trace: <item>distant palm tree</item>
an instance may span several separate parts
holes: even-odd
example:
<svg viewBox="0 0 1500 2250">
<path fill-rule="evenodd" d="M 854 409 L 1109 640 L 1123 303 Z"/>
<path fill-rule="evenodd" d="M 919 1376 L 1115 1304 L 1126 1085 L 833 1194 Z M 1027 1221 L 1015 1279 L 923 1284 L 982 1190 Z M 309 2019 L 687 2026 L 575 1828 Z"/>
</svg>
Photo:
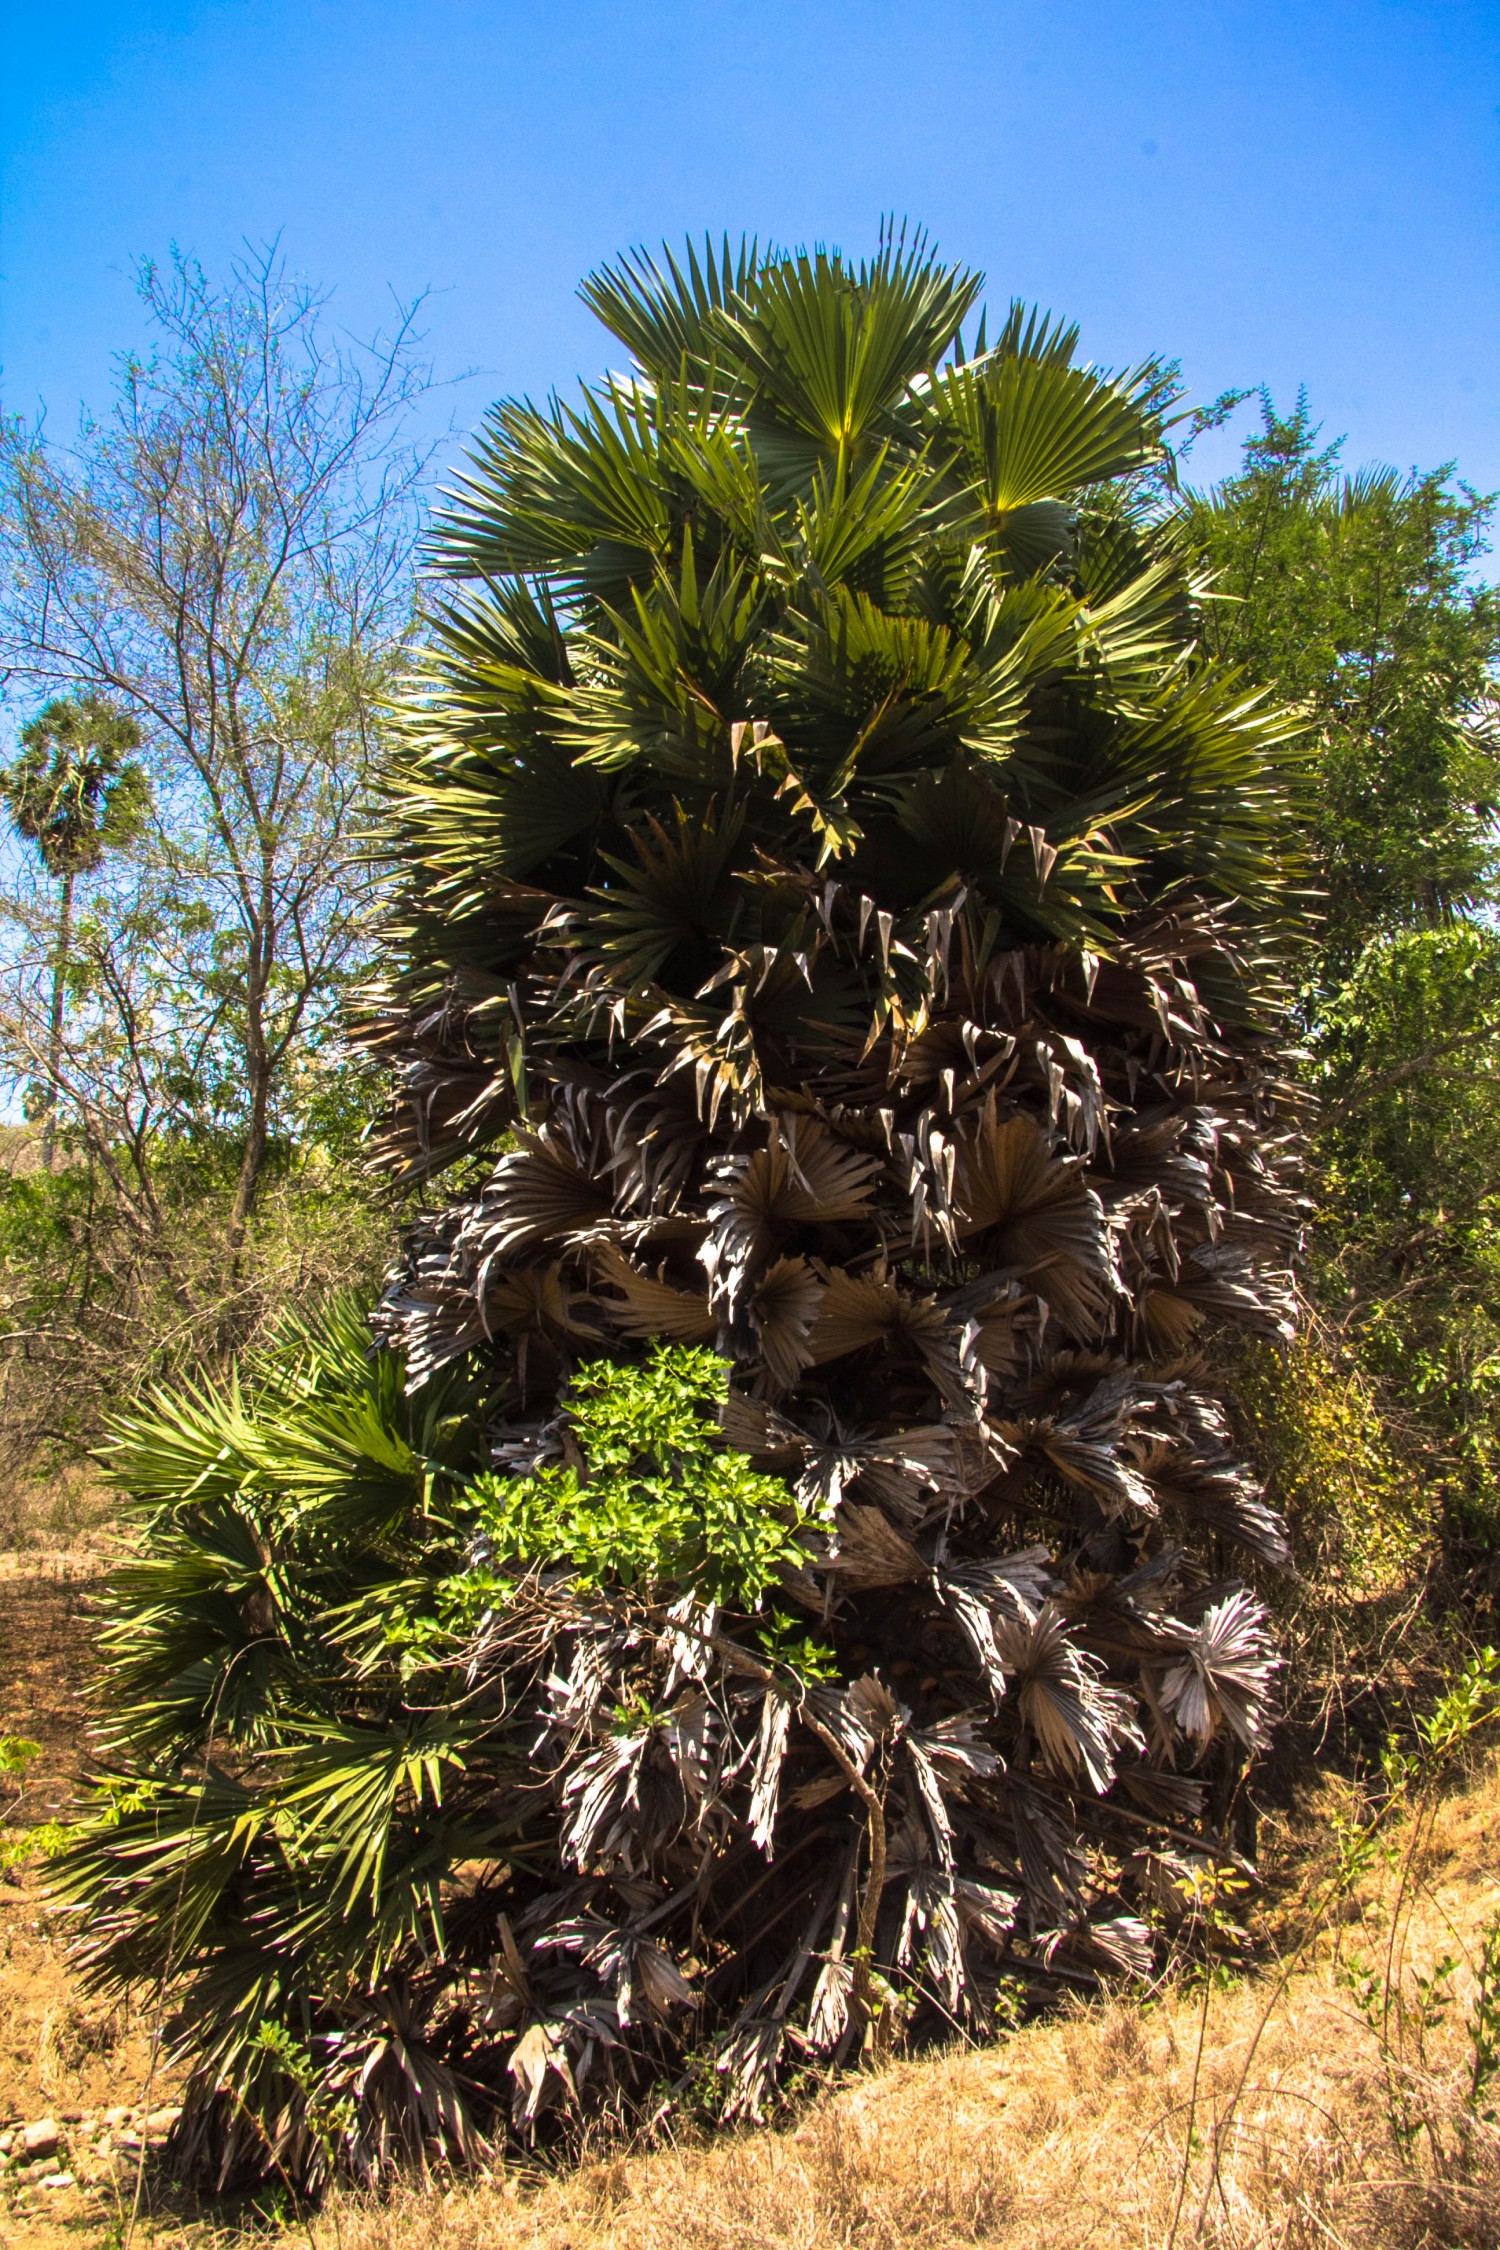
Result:
<svg viewBox="0 0 1500 2250">
<path fill-rule="evenodd" d="M 143 768 L 129 756 L 140 745 L 140 731 L 131 719 L 96 696 L 53 699 L 21 732 L 21 755 L 0 773 L 0 793 L 16 833 L 35 850 L 45 871 L 58 885 L 46 1073 L 43 1160 L 49 1171 L 53 1166 L 66 987 L 76 879 L 98 868 L 107 850 L 129 840 L 139 830 L 149 790 Z"/>
</svg>

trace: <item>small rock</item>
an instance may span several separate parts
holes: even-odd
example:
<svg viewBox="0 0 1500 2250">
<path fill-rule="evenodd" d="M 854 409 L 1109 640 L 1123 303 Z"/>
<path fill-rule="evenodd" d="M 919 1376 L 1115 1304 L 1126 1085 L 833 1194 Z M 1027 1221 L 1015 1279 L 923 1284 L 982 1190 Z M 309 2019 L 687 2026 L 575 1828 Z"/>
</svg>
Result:
<svg viewBox="0 0 1500 2250">
<path fill-rule="evenodd" d="M 70 2187 L 76 2184 L 74 2174 L 65 2171 L 50 2174 L 43 2177 L 39 2184 L 46 2189 L 60 2189 Z"/>
<path fill-rule="evenodd" d="M 105 2127 L 114 2130 L 129 2124 L 133 2115 L 132 2109 L 128 2107 L 113 2107 L 103 2112 L 103 2123 Z"/>
<path fill-rule="evenodd" d="M 149 2114 L 145 2121 L 145 2128 L 148 2133 L 152 2134 L 169 2132 L 178 2121 L 181 2115 L 181 2107 L 164 2107 Z"/>
<path fill-rule="evenodd" d="M 0 2157 L 9 2155 L 14 2144 L 14 2135 L 10 2130 L 0 2132 Z"/>
<path fill-rule="evenodd" d="M 78 2109 L 62 2109 L 57 2113 L 60 2121 L 64 2124 L 78 2124 L 83 2120 L 84 2112 Z"/>
<path fill-rule="evenodd" d="M 28 2160 L 48 2156 L 56 2152 L 61 2138 L 58 2126 L 55 2120 L 47 2118 L 24 2125 L 22 2135 L 22 2146 Z"/>
</svg>

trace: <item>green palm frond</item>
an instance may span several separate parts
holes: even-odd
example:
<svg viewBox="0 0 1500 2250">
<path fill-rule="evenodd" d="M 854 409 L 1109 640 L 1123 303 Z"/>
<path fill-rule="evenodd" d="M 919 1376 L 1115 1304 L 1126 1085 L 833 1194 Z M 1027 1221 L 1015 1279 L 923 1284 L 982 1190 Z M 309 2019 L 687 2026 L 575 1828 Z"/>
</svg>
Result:
<svg viewBox="0 0 1500 2250">
<path fill-rule="evenodd" d="M 872 437 L 878 438 L 915 378 L 936 364 L 952 342 L 979 293 L 979 276 L 936 264 L 920 235 L 911 244 L 889 239 L 875 258 L 851 268 L 836 251 L 800 252 L 762 265 L 750 290 L 717 317 L 714 328 L 756 389 L 750 424 L 774 468 L 811 471 L 821 462 L 848 473 Z"/>
<path fill-rule="evenodd" d="M 335 1929 L 355 1917 L 380 1927 L 380 1949 L 372 1964 L 378 1971 L 389 1952 L 405 1941 L 442 1940 L 441 1881 L 455 1857 L 467 1856 L 463 1847 L 492 1850 L 515 1824 L 491 1819 L 484 1836 L 464 1835 L 455 1853 L 452 1822 L 444 1819 L 445 1790 L 465 1769 L 465 1752 L 474 1750 L 474 1727 L 457 1714 L 441 1712 L 407 1720 L 396 1728 L 319 1724 L 309 1743 L 289 1745 L 275 1799 L 277 1819 L 294 1830 L 298 1855 L 320 1871 L 319 1893 L 302 1926 Z"/>
<path fill-rule="evenodd" d="M 931 497 L 919 467 L 893 467 L 888 450 L 882 447 L 855 478 L 816 470 L 807 496 L 796 503 L 794 539 L 789 548 L 793 596 L 803 583 L 818 594 L 840 586 L 869 597 L 883 608 L 905 608 L 911 580 L 930 534 Z"/>
<path fill-rule="evenodd" d="M 122 1488 L 142 1503 L 213 1502 L 255 1489 L 265 1476 L 259 1426 L 248 1409 L 236 1375 L 225 1386 L 180 1384 L 171 1393 L 153 1388 L 143 1408 L 111 1425 L 103 1451 L 104 1462 Z"/>
<path fill-rule="evenodd" d="M 705 237 L 702 257 L 690 240 L 681 259 L 665 245 L 659 262 L 639 247 L 584 279 L 578 294 L 611 333 L 624 343 L 647 374 L 667 382 L 677 376 L 684 361 L 699 367 L 712 355 L 716 316 L 753 288 L 761 263 L 756 241 L 742 239 L 736 250 L 726 234 L 717 248 Z"/>
<path fill-rule="evenodd" d="M 1072 363 L 1080 337 L 1079 325 L 1019 300 L 1012 300 L 1004 322 L 992 348 L 995 358 L 1012 358 L 1052 365 L 1066 366 Z M 982 344 L 972 356 L 977 359 L 985 357 Z"/>
<path fill-rule="evenodd" d="M 222 1745 L 255 1745 L 271 1738 L 285 1696 L 303 1694 L 290 1641 L 305 1616 L 310 1592 L 301 1560 L 290 1555 L 267 1516 L 246 1503 L 221 1502 L 182 1511 L 158 1533 L 149 1554 L 115 1572 L 105 1596 L 102 1646 L 111 1666 L 116 1730 L 137 1750 L 146 1744 L 163 1754 L 215 1735 Z"/>
<path fill-rule="evenodd" d="M 585 391 L 578 409 L 555 403 L 545 413 L 527 404 L 499 407 L 476 452 L 475 473 L 462 472 L 451 493 L 452 506 L 435 520 L 432 557 L 456 575 L 501 577 L 544 572 L 618 601 L 636 579 L 647 578 L 669 551 L 673 516 L 659 471 L 660 445 L 654 402 L 644 390 L 612 382 L 599 397 Z"/>
<path fill-rule="evenodd" d="M 700 583 L 691 533 L 685 529 L 676 571 L 660 571 L 649 589 L 633 588 L 629 614 L 605 613 L 605 627 L 584 644 L 588 668 L 576 699 L 567 738 L 582 764 L 607 769 L 633 764 L 645 747 L 655 769 L 670 779 L 721 788 L 732 772 L 729 727 L 740 716 L 738 686 L 765 611 L 765 592 L 754 570 L 728 549 Z"/>
<path fill-rule="evenodd" d="M 891 616 L 864 595 L 842 589 L 790 616 L 769 649 L 777 676 L 766 706 L 784 739 L 805 755 L 814 754 L 826 787 L 836 794 L 848 789 L 856 777 L 922 767 L 964 747 L 1003 757 L 1019 727 L 1025 705 L 1025 651 L 1013 650 L 994 667 L 975 664 L 968 643 L 944 626 L 919 617 Z"/>
<path fill-rule="evenodd" d="M 713 806 L 696 822 L 678 805 L 673 831 L 654 818 L 630 836 L 631 856 L 601 855 L 612 879 L 595 891 L 586 926 L 586 947 L 604 963 L 615 985 L 632 996 L 655 983 L 675 955 L 684 952 L 695 956 L 704 974 L 717 965 L 731 933 L 738 899 L 729 879 L 745 826 L 743 810 L 720 814 Z"/>
<path fill-rule="evenodd" d="M 1006 355 L 940 372 L 922 402 L 921 427 L 930 442 L 954 451 L 978 528 L 1000 548 L 1014 574 L 1024 576 L 1069 549 L 1071 539 L 1068 499 L 1089 487 L 1136 472 L 1161 456 L 1161 431 L 1129 378 L 1113 381 L 1055 359 Z"/>
</svg>

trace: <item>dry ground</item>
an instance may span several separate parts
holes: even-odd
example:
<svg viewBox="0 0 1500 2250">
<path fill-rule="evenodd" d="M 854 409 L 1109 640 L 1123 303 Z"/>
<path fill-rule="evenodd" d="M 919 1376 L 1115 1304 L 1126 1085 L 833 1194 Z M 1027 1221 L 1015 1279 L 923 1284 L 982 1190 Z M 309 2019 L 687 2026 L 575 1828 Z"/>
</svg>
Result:
<svg viewBox="0 0 1500 2250">
<path fill-rule="evenodd" d="M 151 2023 L 141 2010 L 105 2006 L 81 1993 L 66 1963 L 67 1924 L 45 1905 L 41 1870 L 33 1863 L 0 1872 L 0 2131 L 45 2117 L 58 2121 L 77 2188 L 43 2191 L 0 2180 L 0 2247 L 63 2242 L 93 2245 L 111 2238 L 122 2201 L 133 2195 L 136 2165 L 128 2149 L 86 2140 L 80 2126 L 112 2107 L 149 2107 L 169 2098 L 169 2083 L 152 2064 Z M 21 1791 L 0 1780 L 0 1826 L 15 1831 L 64 1817 L 91 1751 L 85 1684 L 88 1668 L 88 1590 L 104 1564 L 98 1541 L 80 1549 L 45 1542 L 0 1554 L 0 1736 L 22 1736 L 42 1744 Z"/>
<path fill-rule="evenodd" d="M 1399 1871 L 1381 1866 L 1285 1984 L 1278 1975 L 1141 2002 L 1122 1997 L 1022 2031 L 1003 2046 L 895 2066 L 820 2103 L 794 2128 L 603 2161 L 538 2188 L 518 2176 L 437 2196 L 401 2195 L 383 2207 L 346 2202 L 314 2225 L 317 2250 L 959 2250 L 1187 2250 L 1493 2250 L 1500 2241 L 1500 2128 L 1464 2108 L 1476 1943 L 1500 1902 L 1500 1766 L 1493 1765 L 1444 1806 L 1411 1874 L 1392 1964 L 1407 1989 L 1445 1953 L 1459 1956 L 1450 1999 L 1418 2052 L 1408 2024 L 1404 2060 L 1362 2018 L 1339 1973 L 1357 1957 L 1384 1964 Z M 1392 2122 L 1419 2121 L 1410 2147 Z"/>
<path fill-rule="evenodd" d="M 261 2219 L 256 2234 L 267 2250 L 682 2250 L 1186 2250 L 1500 2250 L 1500 2129 L 1464 2108 L 1474 1964 L 1482 1931 L 1500 1904 L 1500 1765 L 1492 1764 L 1446 1801 L 1408 1873 L 1405 1908 L 1392 1920 L 1398 1871 L 1381 1863 L 1291 1971 L 1140 2000 L 1118 1998 L 1021 2031 L 1002 2046 L 894 2064 L 817 2103 L 789 2126 L 597 2160 L 552 2181 L 513 2170 L 486 2182 L 369 2202 L 348 2196 L 283 2232 Z M 61 2122 L 76 2186 L 0 2194 L 0 2250 L 248 2248 L 245 2212 L 189 2210 L 118 2144 L 110 2158 L 85 2157 L 72 2117 L 165 2100 L 169 2089 L 152 2067 L 148 2019 L 85 2002 L 68 1975 L 61 1928 L 28 1872 L 18 1887 L 0 1882 L 0 2126 L 49 2113 Z M 0 1728 L 44 1743 L 19 1818 L 42 1820 L 61 1808 L 89 1753 L 82 1680 L 87 1658 L 89 1557 L 34 1554 L 0 1562 Z M 1344 1974 L 1358 1956 L 1382 1973 L 1389 1950 L 1397 1990 L 1449 1953 L 1459 1960 L 1421 2051 L 1394 2016 L 1381 2037 L 1363 2018 Z M 1272 1850 L 1300 1856 L 1304 1896 L 1316 1892 L 1340 1800 L 1332 1783 Z M 1308 1923 L 1284 1900 L 1277 1935 L 1289 1946 Z"/>
<path fill-rule="evenodd" d="M 24 1736 L 43 1745 L 20 1796 L 0 1782 L 0 1822 L 13 1829 L 35 1826 L 62 1816 L 87 1754 L 87 1710 L 82 1696 L 87 1662 L 87 1622 L 83 1607 L 92 1570 L 85 1559 L 29 1558 L 26 1571 L 0 1568 L 0 1736 Z M 16 1868 L 0 1876 L 0 2128 L 58 2105 L 81 2108 L 113 2101 L 123 2028 L 115 2018 L 80 2003 L 63 1964 L 60 1929 L 43 1907 L 37 1870 Z"/>
</svg>

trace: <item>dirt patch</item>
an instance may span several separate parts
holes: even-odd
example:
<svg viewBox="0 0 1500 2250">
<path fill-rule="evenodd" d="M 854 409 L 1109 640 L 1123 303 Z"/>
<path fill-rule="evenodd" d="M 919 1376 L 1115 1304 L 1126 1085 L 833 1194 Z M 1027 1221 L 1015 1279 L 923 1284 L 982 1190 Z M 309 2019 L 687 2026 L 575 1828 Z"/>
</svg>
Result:
<svg viewBox="0 0 1500 2250">
<path fill-rule="evenodd" d="M 63 1817 L 86 1768 L 90 1751 L 87 1694 L 91 1663 L 88 1595 L 101 1567 L 95 1559 L 85 1557 L 7 1558 L 31 1567 L 0 1569 L 0 1736 L 20 1736 L 41 1743 L 42 1752 L 27 1774 L 24 1793 L 0 1812 L 7 1827 L 29 1826 Z"/>
</svg>

